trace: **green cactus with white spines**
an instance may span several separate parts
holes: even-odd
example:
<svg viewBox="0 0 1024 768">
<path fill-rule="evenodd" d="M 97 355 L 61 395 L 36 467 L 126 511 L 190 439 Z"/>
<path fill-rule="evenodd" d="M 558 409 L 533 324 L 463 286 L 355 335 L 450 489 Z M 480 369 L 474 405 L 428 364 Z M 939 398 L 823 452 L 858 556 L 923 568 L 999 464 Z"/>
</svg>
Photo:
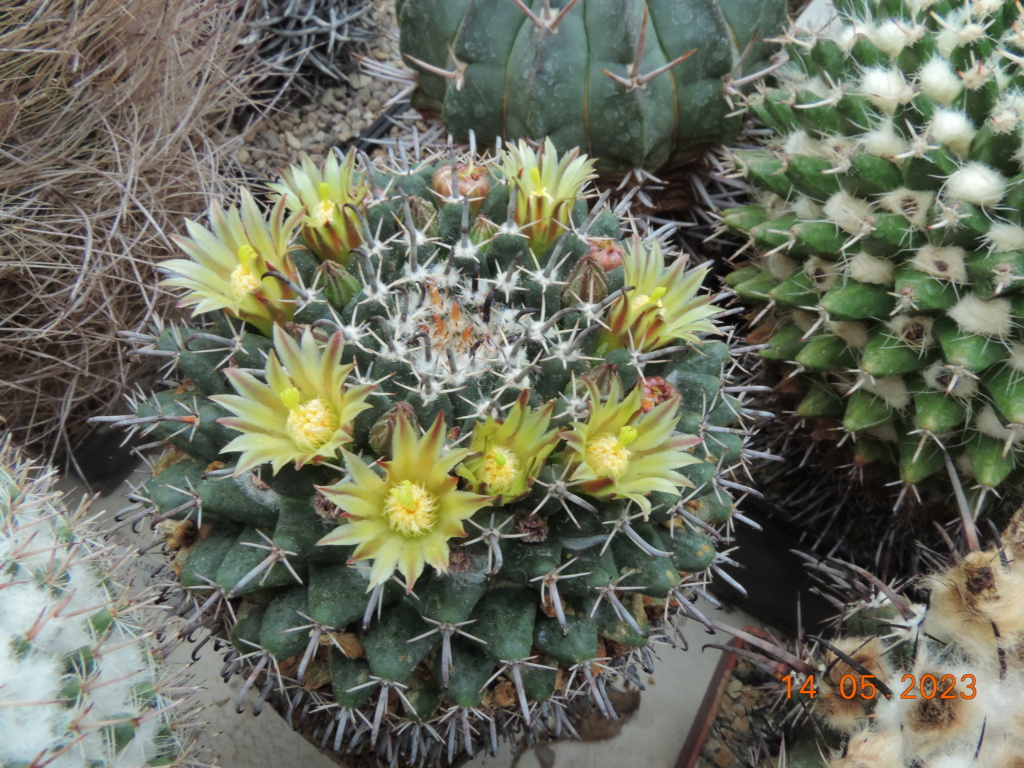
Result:
<svg viewBox="0 0 1024 768">
<path fill-rule="evenodd" d="M 758 189 L 756 203 L 723 212 L 726 226 L 750 236 L 756 257 L 728 278 L 739 297 L 769 307 L 759 315 L 766 359 L 795 364 L 794 379 L 803 394 L 795 411 L 804 418 L 833 428 L 837 440 L 852 435 L 857 465 L 896 465 L 904 501 L 931 484 L 946 488 L 946 453 L 973 485 L 979 500 L 1019 484 L 1024 453 L 1024 234 L 1021 115 L 1024 102 L 1022 21 L 1015 2 L 838 1 L 839 22 L 818 36 L 796 31 L 786 37 L 791 60 L 774 86 L 750 98 L 751 110 L 776 134 L 764 148 L 734 151 L 735 167 Z"/>
<path fill-rule="evenodd" d="M 75 511 L 66 509 L 55 487 L 55 474 L 32 464 L 12 446 L 9 437 L 0 437 L 0 763 L 7 768 L 139 768 L 143 766 L 196 766 L 184 698 L 161 663 L 162 656 L 153 639 L 155 626 L 143 608 L 152 598 L 132 594 L 124 588 L 112 548 L 95 538 L 85 504 Z"/>
<path fill-rule="evenodd" d="M 652 640 L 666 639 L 660 620 L 697 612 L 688 599 L 716 570 L 716 530 L 733 515 L 730 473 L 743 462 L 742 406 L 723 381 L 731 353 L 711 317 L 719 311 L 698 289 L 706 269 L 669 259 L 657 241 L 620 240 L 619 222 L 607 209 L 589 211 L 582 191 L 592 169 L 586 158 L 522 144 L 491 160 L 445 153 L 416 162 L 345 160 L 295 169 L 273 188 L 297 214 L 290 252 L 253 273 L 267 248 L 254 241 L 223 248 L 197 224 L 186 247 L 194 260 L 167 263 L 173 280 L 194 292 L 218 289 L 228 310 L 201 314 L 202 328 L 170 327 L 143 351 L 168 357 L 175 388 L 138 401 L 126 423 L 172 446 L 138 496 L 146 505 L 198 534 L 175 558 L 183 585 L 198 592 L 194 625 L 225 619 L 239 669 L 278 670 L 288 696 L 275 700 L 294 717 L 311 701 L 323 744 L 371 751 L 387 760 L 436 761 L 488 748 L 519 733 L 567 732 L 584 701 L 611 715 L 604 688 L 619 675 L 637 682 L 636 664 L 649 669 Z M 330 188 L 341 175 L 351 179 L 348 190 Z M 623 281 L 636 274 L 644 296 Z M 279 690 L 272 674 L 266 692 Z"/>
<path fill-rule="evenodd" d="M 764 40 L 781 31 L 787 14 L 783 0 L 715 0 L 701 3 L 672 0 L 532 0 L 397 0 L 397 13 L 403 55 L 417 75 L 411 104 L 426 113 L 438 114 L 457 141 L 467 141 L 471 131 L 485 147 L 497 139 L 552 139 L 561 152 L 577 146 L 597 159 L 600 173 L 620 176 L 636 169 L 655 172 L 695 161 L 709 147 L 727 143 L 738 135 L 742 120 L 734 100 L 765 68 L 776 47 Z"/>
</svg>

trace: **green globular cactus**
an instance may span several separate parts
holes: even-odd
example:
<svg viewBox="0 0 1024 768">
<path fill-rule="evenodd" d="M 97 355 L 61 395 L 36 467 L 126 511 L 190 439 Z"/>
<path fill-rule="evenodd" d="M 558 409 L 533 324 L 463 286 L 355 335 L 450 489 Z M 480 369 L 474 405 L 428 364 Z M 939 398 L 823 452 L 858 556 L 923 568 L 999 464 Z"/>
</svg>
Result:
<svg viewBox="0 0 1024 768">
<path fill-rule="evenodd" d="M 168 357 L 174 388 L 141 400 L 125 423 L 170 446 L 138 496 L 165 524 L 191 532 L 174 560 L 182 584 L 198 594 L 192 626 L 219 622 L 235 649 L 229 669 L 244 669 L 280 709 L 329 749 L 369 751 L 387 762 L 433 763 L 496 748 L 499 739 L 573 732 L 571 722 L 584 706 L 615 716 L 604 690 L 617 679 L 640 684 L 636 665 L 650 670 L 652 641 L 669 641 L 665 619 L 700 615 L 691 602 L 718 567 L 717 529 L 734 516 L 730 489 L 747 490 L 729 477 L 744 461 L 743 406 L 727 385 L 731 351 L 712 318 L 719 311 L 699 288 L 708 269 L 666 255 L 657 241 L 622 240 L 618 218 L 607 209 L 590 210 L 582 191 L 592 165 L 574 152 L 559 157 L 550 143 L 538 150 L 519 143 L 492 160 L 446 153 L 417 160 L 343 158 L 292 169 L 273 189 L 294 216 L 274 215 L 292 247 L 281 250 L 275 231 L 245 211 L 213 209 L 222 237 L 194 223 L 182 245 L 193 258 L 165 264 L 205 325 L 168 328 L 143 351 Z"/>
<path fill-rule="evenodd" d="M 738 135 L 742 120 L 732 100 L 767 67 L 775 47 L 764 40 L 781 31 L 787 13 L 783 0 L 715 0 L 709 3 L 672 0 L 532 0 L 397 0 L 402 53 L 417 72 L 412 104 L 426 114 L 438 114 L 455 140 L 467 141 L 471 130 L 485 146 L 496 139 L 551 138 L 561 152 L 577 146 L 597 160 L 600 173 L 621 176 L 637 168 L 652 172 L 693 162 L 707 147 L 729 142 Z"/>
<path fill-rule="evenodd" d="M 892 468 L 872 476 L 900 487 L 899 501 L 928 501 L 926 488 L 943 492 L 931 500 L 949 507 L 948 459 L 952 459 L 976 498 L 975 513 L 986 499 L 1019 487 L 1024 456 L 1024 232 L 1021 116 L 1024 99 L 1022 18 L 1015 2 L 889 0 L 880 3 L 836 2 L 839 22 L 818 36 L 796 31 L 788 36 L 789 65 L 779 73 L 778 85 L 750 98 L 751 109 L 775 134 L 765 147 L 733 152 L 735 167 L 758 190 L 755 203 L 723 212 L 726 226 L 749 236 L 757 256 L 728 279 L 741 299 L 764 306 L 756 336 L 772 345 L 761 353 L 766 360 L 791 363 L 790 389 L 798 395 L 795 413 L 812 424 L 819 437 L 829 433 L 852 449 L 854 466 Z"/>
<path fill-rule="evenodd" d="M 1024 614 L 1020 600 L 1024 590 L 1024 530 L 1019 512 L 994 545 L 958 556 L 952 564 L 933 570 L 908 591 L 893 588 L 868 572 L 831 560 L 811 565 L 842 610 L 837 636 L 802 649 L 798 663 L 769 647 L 768 652 L 793 670 L 774 686 L 785 700 L 776 722 L 786 720 L 791 732 L 786 745 L 788 765 L 804 768 L 908 768 L 925 765 L 941 768 L 1015 768 L 1024 756 L 1024 705 L 1019 694 L 1024 672 L 1020 650 L 1024 635 Z M 767 759 L 760 765 L 778 764 Z"/>
<path fill-rule="evenodd" d="M 111 548 L 94 538 L 85 503 L 73 512 L 65 508 L 55 487 L 55 474 L 32 464 L 4 437 L 0 439 L 0 764 L 8 768 L 139 768 L 143 766 L 198 766 L 189 733 L 194 731 L 181 691 L 162 663 L 162 653 L 153 641 L 155 626 L 143 607 L 153 598 L 133 594 L 122 586 Z"/>
</svg>

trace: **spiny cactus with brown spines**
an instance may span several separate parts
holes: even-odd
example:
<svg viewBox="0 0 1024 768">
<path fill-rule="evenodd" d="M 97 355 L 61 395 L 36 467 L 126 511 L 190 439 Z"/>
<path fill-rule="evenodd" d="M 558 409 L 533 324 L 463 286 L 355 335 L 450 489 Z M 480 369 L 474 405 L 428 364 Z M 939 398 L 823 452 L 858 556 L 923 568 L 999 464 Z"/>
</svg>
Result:
<svg viewBox="0 0 1024 768">
<path fill-rule="evenodd" d="M 841 613 L 836 639 L 815 639 L 779 685 L 779 695 L 786 698 L 787 718 L 811 714 L 818 727 L 800 726 L 787 750 L 789 768 L 908 768 L 925 765 L 936 768 L 1016 768 L 1024 758 L 1024 654 L 1024 513 L 1021 509 L 991 547 L 973 549 L 918 580 L 911 591 L 892 587 L 862 569 L 835 560 L 812 561 L 811 568 L 829 589 Z M 791 661 L 777 651 L 771 655 L 787 664 Z"/>
<path fill-rule="evenodd" d="M 766 146 L 733 152 L 735 168 L 756 188 L 757 202 L 723 212 L 725 226 L 749 236 L 754 256 L 728 279 L 740 297 L 763 308 L 756 318 L 758 340 L 771 343 L 763 358 L 788 365 L 785 387 L 795 398 L 795 412 L 810 430 L 848 446 L 843 455 L 876 484 L 893 483 L 895 507 L 923 504 L 937 510 L 949 507 L 948 457 L 969 482 L 977 513 L 996 497 L 1019 495 L 1024 468 L 1024 221 L 1021 217 L 1023 76 L 1021 71 L 1024 15 L 1014 0 L 887 0 L 883 2 L 837 1 L 838 23 L 817 35 L 794 31 L 786 37 L 791 63 L 779 73 L 778 84 L 750 98 L 751 109 L 772 131 Z"/>
<path fill-rule="evenodd" d="M 268 222 L 248 194 L 237 209 L 211 208 L 210 230 L 194 222 L 182 247 L 190 257 L 165 265 L 203 326 L 169 328 L 158 337 L 139 337 L 145 353 L 166 356 L 172 389 L 138 399 L 125 423 L 169 445 L 124 523 L 152 513 L 171 531 L 180 581 L 197 595 L 192 626 L 221 622 L 234 647 L 229 664 L 322 745 L 423 765 L 497 748 L 497 740 L 573 733 L 572 719 L 590 707 L 614 717 L 605 689 L 616 679 L 642 686 L 637 667 L 651 670 L 654 641 L 669 641 L 668 628 L 679 616 L 703 617 L 691 602 L 721 563 L 719 529 L 737 516 L 730 490 L 747 491 L 732 475 L 744 462 L 742 387 L 731 388 L 729 339 L 713 320 L 720 311 L 700 288 L 708 269 L 667 253 L 656 240 L 622 239 L 618 217 L 600 205 L 590 211 L 584 190 L 593 166 L 584 156 L 519 143 L 491 159 L 447 151 L 421 159 L 330 157 L 321 168 L 305 161 L 272 186 L 277 202 Z"/>
<path fill-rule="evenodd" d="M 199 766 L 194 744 L 195 725 L 187 708 L 187 692 L 169 674 L 153 635 L 158 629 L 145 609 L 153 597 L 131 593 L 121 582 L 130 553 L 116 559 L 113 548 L 96 539 L 86 503 L 68 511 L 55 487 L 55 473 L 32 463 L 13 447 L 9 435 L 0 437 L 0 764 L 8 768 L 140 768 L 144 766 Z"/>
</svg>

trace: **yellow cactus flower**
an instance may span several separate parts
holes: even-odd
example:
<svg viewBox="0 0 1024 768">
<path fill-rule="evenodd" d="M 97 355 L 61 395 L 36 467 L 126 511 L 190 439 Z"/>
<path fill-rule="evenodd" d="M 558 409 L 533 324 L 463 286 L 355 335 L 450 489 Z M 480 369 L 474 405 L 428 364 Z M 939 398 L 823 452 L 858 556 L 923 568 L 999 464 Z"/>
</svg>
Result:
<svg viewBox="0 0 1024 768">
<path fill-rule="evenodd" d="M 409 592 L 427 564 L 444 573 L 449 565 L 449 538 L 466 536 L 463 522 L 481 508 L 493 503 L 493 497 L 455 490 L 458 479 L 449 473 L 470 453 L 467 449 L 452 449 L 443 454 L 446 425 L 441 414 L 421 438 L 405 414 L 397 419 L 392 445 L 393 460 L 376 462 L 384 471 L 383 478 L 355 454 L 343 450 L 348 479 L 330 486 L 316 488 L 340 508 L 347 522 L 318 541 L 317 545 L 356 545 L 352 560 L 373 559 L 368 590 L 389 579 L 396 570 L 403 574 Z"/>
<path fill-rule="evenodd" d="M 566 442 L 566 452 L 562 460 L 568 463 L 570 471 L 567 484 L 597 499 L 626 498 L 634 500 L 647 516 L 652 508 L 647 495 L 655 491 L 678 495 L 680 488 L 693 485 L 675 469 L 700 462 L 699 458 L 686 451 L 700 443 L 699 437 L 674 433 L 681 397 L 675 395 L 644 412 L 644 388 L 640 384 L 620 403 L 620 384 L 614 379 L 607 399 L 604 403 L 595 384 L 588 380 L 586 384 L 590 394 L 590 413 L 587 422 L 572 422 L 573 430 L 560 433 Z"/>
<path fill-rule="evenodd" d="M 238 369 L 227 369 L 225 373 L 238 394 L 210 396 L 212 400 L 235 414 L 235 418 L 222 418 L 219 423 L 243 433 L 224 446 L 222 452 L 240 452 L 235 474 L 240 474 L 264 463 L 271 462 L 274 474 L 292 461 L 298 466 L 335 459 L 341 446 L 352 441 L 352 422 L 359 413 L 370 407 L 365 401 L 374 385 L 346 386 L 346 378 L 355 366 L 340 364 L 344 339 L 340 332 L 333 335 L 322 352 L 309 327 L 304 331 L 300 344 L 277 325 L 273 327 L 274 349 L 267 358 L 265 383 Z"/>
<path fill-rule="evenodd" d="M 358 214 L 351 206 L 360 207 L 370 188 L 365 171 L 357 171 L 355 167 L 356 155 L 353 149 L 346 156 L 343 162 L 339 162 L 335 153 L 330 153 L 319 169 L 307 155 L 303 154 L 299 166 L 291 166 L 289 171 L 283 172 L 281 182 L 268 186 L 279 194 L 289 210 L 301 216 L 302 236 L 309 247 L 320 259 L 345 265 L 350 261 L 352 249 L 362 243 L 363 237 Z"/>
<path fill-rule="evenodd" d="M 221 309 L 259 328 L 265 335 L 269 335 L 273 324 L 290 321 L 294 313 L 295 294 L 287 283 L 274 277 L 267 277 L 267 272 L 277 272 L 297 284 L 300 280 L 290 253 L 292 236 L 298 221 L 295 215 L 285 218 L 286 209 L 283 204 L 275 205 L 268 224 L 251 194 L 243 188 L 241 207 L 232 206 L 225 212 L 216 201 L 210 205 L 209 218 L 212 231 L 191 220 L 185 222 L 190 237 L 171 237 L 192 259 L 173 259 L 161 263 L 160 268 L 172 275 L 160 284 L 185 288 L 190 292 L 177 305 L 181 307 L 194 307 L 193 316 Z"/>
<path fill-rule="evenodd" d="M 559 157 L 551 139 L 546 139 L 543 148 L 539 153 L 522 140 L 515 145 L 509 145 L 503 153 L 499 169 L 510 183 L 515 186 L 516 202 L 514 215 L 516 224 L 520 227 L 535 255 L 543 254 L 570 227 L 573 208 L 586 182 L 596 177 L 594 162 L 576 148 Z"/>
<path fill-rule="evenodd" d="M 622 260 L 625 285 L 634 287 L 609 307 L 606 324 L 599 338 L 598 349 L 604 352 L 623 346 L 645 352 L 656 350 L 679 340 L 699 344 L 698 333 L 717 331 L 716 326 L 709 318 L 720 310 L 714 306 L 710 295 L 697 296 L 710 269 L 705 267 L 686 273 L 688 259 L 682 255 L 666 268 L 662 247 L 656 242 L 645 244 L 635 235 Z"/>
<path fill-rule="evenodd" d="M 550 401 L 537 411 L 527 405 L 529 394 L 525 389 L 506 417 L 501 419 L 491 416 L 474 427 L 468 445 L 470 454 L 456 472 L 468 482 L 467 488 L 476 492 L 496 496 L 495 504 L 499 506 L 523 497 L 529 492 L 538 473 L 559 441 L 558 430 L 548 430 L 555 401 Z"/>
</svg>

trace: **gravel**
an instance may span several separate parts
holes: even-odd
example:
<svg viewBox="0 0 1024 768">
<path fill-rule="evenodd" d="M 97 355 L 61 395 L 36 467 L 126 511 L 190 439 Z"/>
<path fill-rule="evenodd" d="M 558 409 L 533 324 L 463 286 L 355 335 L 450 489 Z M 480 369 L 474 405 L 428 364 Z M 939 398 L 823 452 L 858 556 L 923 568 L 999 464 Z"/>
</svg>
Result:
<svg viewBox="0 0 1024 768">
<path fill-rule="evenodd" d="M 404 84 L 366 73 L 366 67 L 382 67 L 401 71 L 411 77 L 412 73 L 401 61 L 398 31 L 394 13 L 394 0 L 375 0 L 371 15 L 376 34 L 372 37 L 363 54 L 366 63 L 361 71 L 348 74 L 345 82 L 340 82 L 333 87 L 321 89 L 311 101 L 298 93 L 292 101 L 278 107 L 272 116 L 247 133 L 245 147 L 236 154 L 237 162 L 252 175 L 266 177 L 291 164 L 297 164 L 304 152 L 319 164 L 332 147 L 341 146 L 364 133 L 391 106 L 392 100 L 402 101 Z M 395 122 L 414 123 L 423 131 L 427 127 L 413 110 L 398 106 Z M 391 133 L 399 131 L 397 125 Z"/>
</svg>

